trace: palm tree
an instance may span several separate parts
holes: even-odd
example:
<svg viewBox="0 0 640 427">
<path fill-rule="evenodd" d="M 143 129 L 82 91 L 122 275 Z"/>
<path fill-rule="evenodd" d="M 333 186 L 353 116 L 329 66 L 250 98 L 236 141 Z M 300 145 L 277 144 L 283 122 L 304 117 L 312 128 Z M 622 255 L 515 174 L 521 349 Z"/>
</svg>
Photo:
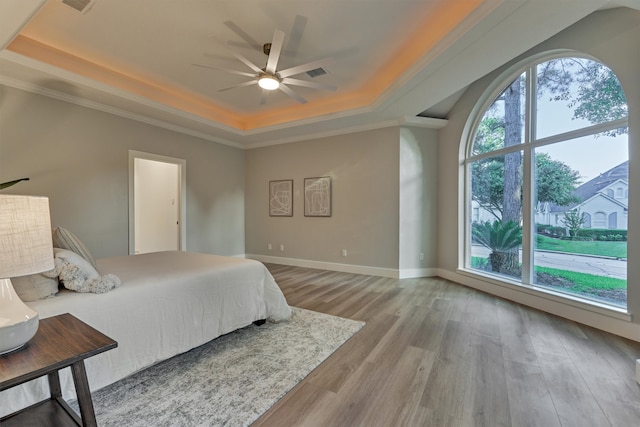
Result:
<svg viewBox="0 0 640 427">
<path fill-rule="evenodd" d="M 522 244 L 522 229 L 520 225 L 513 221 L 504 222 L 496 220 L 492 223 L 488 221 L 474 223 L 472 227 L 472 237 L 474 242 L 482 245 L 491 250 L 489 260 L 493 271 L 503 273 L 513 274 L 517 272 L 517 258 L 510 255 Z"/>
</svg>

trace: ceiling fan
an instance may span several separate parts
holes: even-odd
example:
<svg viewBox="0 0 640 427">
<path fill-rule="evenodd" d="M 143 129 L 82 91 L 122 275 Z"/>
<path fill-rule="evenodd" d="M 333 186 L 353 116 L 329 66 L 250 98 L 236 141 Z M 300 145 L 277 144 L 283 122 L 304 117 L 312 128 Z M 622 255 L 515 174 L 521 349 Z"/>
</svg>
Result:
<svg viewBox="0 0 640 427">
<path fill-rule="evenodd" d="M 272 42 L 263 45 L 263 51 L 268 58 L 264 68 L 259 67 L 240 54 L 232 53 L 235 57 L 245 64 L 253 72 L 247 72 L 224 68 L 199 64 L 192 64 L 200 67 L 209 68 L 252 78 L 253 79 L 217 90 L 220 92 L 235 88 L 258 84 L 263 90 L 260 102 L 262 104 L 266 102 L 266 96 L 269 91 L 278 89 L 304 105 L 308 101 L 292 90 L 288 85 L 335 91 L 336 86 L 292 78 L 292 77 L 302 73 L 326 66 L 333 63 L 333 58 L 326 58 L 278 71 L 277 67 L 284 41 L 284 32 L 276 29 L 273 36 Z"/>
</svg>

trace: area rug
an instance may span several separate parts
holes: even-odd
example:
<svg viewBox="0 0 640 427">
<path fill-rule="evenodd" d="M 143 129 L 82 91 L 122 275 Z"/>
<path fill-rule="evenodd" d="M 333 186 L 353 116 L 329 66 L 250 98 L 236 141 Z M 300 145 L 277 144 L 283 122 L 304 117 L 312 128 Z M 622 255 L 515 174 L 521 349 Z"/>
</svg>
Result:
<svg viewBox="0 0 640 427">
<path fill-rule="evenodd" d="M 151 367 L 93 393 L 93 399 L 98 425 L 103 427 L 114 426 L 140 427 L 157 426 L 247 426 L 258 418 L 362 327 L 364 323 L 293 307 L 293 317 L 287 322 L 265 324 L 261 326 L 252 325 L 216 339 L 202 346 Z"/>
</svg>

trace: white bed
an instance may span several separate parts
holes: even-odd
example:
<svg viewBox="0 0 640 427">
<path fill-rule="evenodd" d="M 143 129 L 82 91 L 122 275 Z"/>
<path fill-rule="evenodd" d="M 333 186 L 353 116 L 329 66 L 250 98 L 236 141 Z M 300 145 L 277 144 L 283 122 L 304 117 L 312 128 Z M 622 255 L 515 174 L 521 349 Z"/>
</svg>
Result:
<svg viewBox="0 0 640 427">
<path fill-rule="evenodd" d="M 96 261 L 101 273 L 114 273 L 123 283 L 117 288 L 105 294 L 79 293 L 63 290 L 54 297 L 27 303 L 44 318 L 64 313 L 70 313 L 118 342 L 117 348 L 86 360 L 86 369 L 91 390 L 96 390 L 160 361 L 194 348 L 222 335 L 260 320 L 282 321 L 290 318 L 291 310 L 278 286 L 264 265 L 253 260 L 185 252 L 160 252 L 140 255 L 104 258 Z M 0 393 L 0 417 L 48 397 L 47 380 L 42 378 Z M 69 400 L 76 397 L 70 372 L 61 372 L 62 395 Z"/>
</svg>

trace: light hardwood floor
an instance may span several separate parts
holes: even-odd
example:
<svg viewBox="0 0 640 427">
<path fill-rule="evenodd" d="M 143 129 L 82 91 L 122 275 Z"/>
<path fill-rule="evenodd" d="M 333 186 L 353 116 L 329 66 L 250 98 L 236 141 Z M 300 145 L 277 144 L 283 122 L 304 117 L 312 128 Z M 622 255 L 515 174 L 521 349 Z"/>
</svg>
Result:
<svg viewBox="0 0 640 427">
<path fill-rule="evenodd" d="M 635 359 L 640 358 L 640 344 L 467 288 L 444 279 L 434 278 L 401 280 L 268 264 L 290 305 L 366 322 L 366 326 L 339 349 L 259 419 L 253 426 L 537 426 L 620 426 L 629 427 L 640 426 L 640 387 L 635 381 Z"/>
</svg>

